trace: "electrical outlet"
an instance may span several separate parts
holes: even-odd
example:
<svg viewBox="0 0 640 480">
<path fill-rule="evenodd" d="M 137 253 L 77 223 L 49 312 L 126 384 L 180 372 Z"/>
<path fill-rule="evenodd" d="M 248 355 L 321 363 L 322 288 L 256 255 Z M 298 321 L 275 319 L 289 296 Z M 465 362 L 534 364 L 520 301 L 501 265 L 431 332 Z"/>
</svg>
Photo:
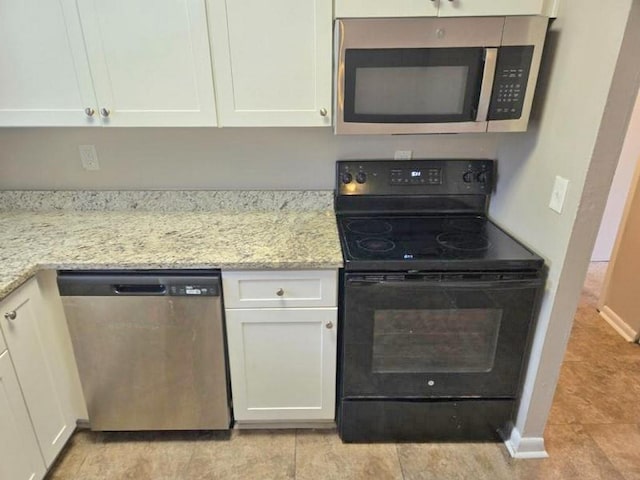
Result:
<svg viewBox="0 0 640 480">
<path fill-rule="evenodd" d="M 96 150 L 94 145 L 79 145 L 79 149 L 81 161 L 82 166 L 87 170 L 92 171 L 96 171 L 100 169 Z"/>
<path fill-rule="evenodd" d="M 568 179 L 558 176 L 556 176 L 554 185 L 549 204 L 549 208 L 550 208 L 558 213 L 562 213 L 563 206 L 565 199 L 569 183 Z"/>
<path fill-rule="evenodd" d="M 396 150 L 394 154 L 394 159 L 397 160 L 411 160 L 412 158 L 412 151 L 410 150 Z"/>
</svg>

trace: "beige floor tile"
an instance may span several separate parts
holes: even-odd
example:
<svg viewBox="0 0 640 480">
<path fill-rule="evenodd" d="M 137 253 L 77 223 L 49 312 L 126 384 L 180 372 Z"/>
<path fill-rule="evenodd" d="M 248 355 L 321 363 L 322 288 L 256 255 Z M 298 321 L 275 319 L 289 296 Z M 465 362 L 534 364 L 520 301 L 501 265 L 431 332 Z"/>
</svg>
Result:
<svg viewBox="0 0 640 480">
<path fill-rule="evenodd" d="M 80 467 L 73 476 L 63 465 L 56 468 L 52 478 L 59 479 L 97 480 L 106 479 L 174 480 L 184 478 L 184 473 L 193 453 L 195 445 L 203 434 L 197 432 L 179 433 L 172 432 L 152 433 L 109 433 L 99 434 L 88 432 L 84 436 L 93 437 L 94 446 L 89 451 L 81 445 L 77 450 L 86 453 Z"/>
<path fill-rule="evenodd" d="M 519 460 L 509 459 L 514 480 L 626 480 L 614 466 L 581 425 L 549 425 L 545 432 L 545 444 L 550 458 L 537 460 Z"/>
<path fill-rule="evenodd" d="M 195 446 L 194 452 L 185 474 L 184 478 L 192 480 L 210 479 L 241 480 L 262 480 L 293 479 L 295 470 L 295 430 L 256 430 L 254 431 L 233 431 L 230 440 L 226 441 L 215 440 L 198 442 Z"/>
<path fill-rule="evenodd" d="M 640 396 L 640 378 L 635 374 L 640 368 L 640 359 L 618 359 L 613 357 L 603 360 L 583 362 L 567 362 L 563 364 L 549 422 L 553 424 L 575 423 L 584 424 L 627 423 L 640 423 L 640 405 L 637 401 Z"/>
<path fill-rule="evenodd" d="M 52 467 L 48 479 L 53 480 L 60 480 L 73 479 L 78 477 L 80 470 L 87 457 L 95 453 L 98 449 L 102 447 L 102 439 L 100 434 L 84 430 L 79 430 L 71 438 L 65 448 L 61 453 Z"/>
<path fill-rule="evenodd" d="M 640 425 L 628 425 L 615 424 L 611 425 L 589 425 L 585 427 L 586 430 L 615 467 L 623 474 L 626 480 L 640 480 Z"/>
<path fill-rule="evenodd" d="M 298 431 L 296 445 L 296 480 L 372 480 L 403 479 L 395 444 L 343 444 L 334 430 L 327 431 Z"/>
<path fill-rule="evenodd" d="M 513 475 L 507 460 L 503 445 L 495 443 L 429 443 L 427 444 L 399 444 L 397 448 L 405 480 L 511 480 Z"/>
</svg>

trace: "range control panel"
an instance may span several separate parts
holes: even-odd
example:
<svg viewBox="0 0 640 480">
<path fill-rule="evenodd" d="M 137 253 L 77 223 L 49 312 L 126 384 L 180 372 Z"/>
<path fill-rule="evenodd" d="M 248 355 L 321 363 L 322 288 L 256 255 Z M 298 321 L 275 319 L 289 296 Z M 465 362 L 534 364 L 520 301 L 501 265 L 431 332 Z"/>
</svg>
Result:
<svg viewBox="0 0 640 480">
<path fill-rule="evenodd" d="M 436 159 L 432 160 L 405 160 L 401 161 L 373 160 L 337 161 L 337 181 L 336 190 L 341 195 L 441 195 L 464 194 L 489 194 L 493 190 L 495 179 L 495 161 L 487 159 Z"/>
</svg>

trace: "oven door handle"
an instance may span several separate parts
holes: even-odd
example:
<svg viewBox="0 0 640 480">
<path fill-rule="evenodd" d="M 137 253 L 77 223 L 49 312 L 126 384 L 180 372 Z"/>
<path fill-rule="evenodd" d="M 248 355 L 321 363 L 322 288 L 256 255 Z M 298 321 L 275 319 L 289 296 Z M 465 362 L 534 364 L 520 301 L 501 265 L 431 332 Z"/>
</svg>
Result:
<svg viewBox="0 0 640 480">
<path fill-rule="evenodd" d="M 382 285 L 392 287 L 426 287 L 433 287 L 448 288 L 452 287 L 459 288 L 481 288 L 485 289 L 504 288 L 521 288 L 540 287 L 544 285 L 544 280 L 541 278 L 528 278 L 524 279 L 509 279 L 488 281 L 478 280 L 419 280 L 421 279 L 395 280 L 367 279 L 348 279 L 347 283 L 349 287 L 368 287 L 376 285 Z"/>
<path fill-rule="evenodd" d="M 498 48 L 485 48 L 484 53 L 484 68 L 476 119 L 477 122 L 487 121 L 493 87 L 496 70 Z"/>
</svg>

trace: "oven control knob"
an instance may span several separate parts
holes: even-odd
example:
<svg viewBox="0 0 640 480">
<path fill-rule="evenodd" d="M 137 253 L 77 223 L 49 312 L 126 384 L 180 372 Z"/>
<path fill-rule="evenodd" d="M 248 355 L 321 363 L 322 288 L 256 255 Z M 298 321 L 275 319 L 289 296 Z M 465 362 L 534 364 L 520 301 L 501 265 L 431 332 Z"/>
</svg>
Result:
<svg viewBox="0 0 640 480">
<path fill-rule="evenodd" d="M 463 181 L 466 183 L 471 183 L 473 180 L 473 173 L 472 171 L 468 171 L 463 174 Z"/>
<path fill-rule="evenodd" d="M 348 172 L 346 172 L 341 175 L 341 179 L 343 184 L 348 184 L 352 182 L 353 178 L 352 174 Z"/>
<path fill-rule="evenodd" d="M 366 182 L 367 178 L 367 176 L 365 172 L 364 172 L 361 171 L 356 174 L 356 182 L 362 184 Z"/>
<path fill-rule="evenodd" d="M 488 182 L 487 181 L 487 172 L 485 171 L 481 171 L 481 172 L 477 174 L 476 178 L 477 182 L 484 183 Z"/>
</svg>

